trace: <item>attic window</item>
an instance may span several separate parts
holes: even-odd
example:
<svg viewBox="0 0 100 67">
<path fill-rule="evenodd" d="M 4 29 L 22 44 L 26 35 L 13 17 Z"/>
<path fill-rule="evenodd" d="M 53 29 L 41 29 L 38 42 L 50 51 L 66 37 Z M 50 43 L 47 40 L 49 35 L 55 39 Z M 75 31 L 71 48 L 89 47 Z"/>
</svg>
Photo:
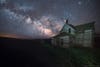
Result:
<svg viewBox="0 0 100 67">
<path fill-rule="evenodd" d="M 69 33 L 71 33 L 71 29 L 69 27 L 68 32 Z"/>
</svg>

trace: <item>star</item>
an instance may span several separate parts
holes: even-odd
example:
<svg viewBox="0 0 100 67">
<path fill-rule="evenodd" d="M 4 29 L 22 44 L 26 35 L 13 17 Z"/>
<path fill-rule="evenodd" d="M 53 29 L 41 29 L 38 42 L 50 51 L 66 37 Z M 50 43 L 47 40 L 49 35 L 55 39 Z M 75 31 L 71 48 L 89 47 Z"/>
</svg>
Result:
<svg viewBox="0 0 100 67">
<path fill-rule="evenodd" d="M 78 1 L 78 5 L 82 5 L 82 1 Z"/>
</svg>

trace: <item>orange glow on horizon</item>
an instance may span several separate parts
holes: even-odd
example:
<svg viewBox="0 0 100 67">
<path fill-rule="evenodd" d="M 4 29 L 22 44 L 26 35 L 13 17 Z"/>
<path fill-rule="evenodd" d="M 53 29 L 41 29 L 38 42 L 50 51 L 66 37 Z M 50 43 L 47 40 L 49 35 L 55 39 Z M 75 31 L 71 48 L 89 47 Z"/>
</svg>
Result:
<svg viewBox="0 0 100 67">
<path fill-rule="evenodd" d="M 9 34 L 5 33 L 7 34 L 3 33 L 1 34 L 0 32 L 0 37 L 3 37 L 12 38 L 25 39 L 30 39 L 31 37 L 21 35 L 13 34 Z"/>
</svg>

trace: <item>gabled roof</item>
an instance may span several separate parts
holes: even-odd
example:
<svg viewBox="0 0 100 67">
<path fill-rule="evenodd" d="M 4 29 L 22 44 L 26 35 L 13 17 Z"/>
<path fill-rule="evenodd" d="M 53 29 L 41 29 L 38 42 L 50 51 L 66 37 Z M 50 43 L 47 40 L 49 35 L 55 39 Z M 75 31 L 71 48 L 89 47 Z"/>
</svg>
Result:
<svg viewBox="0 0 100 67">
<path fill-rule="evenodd" d="M 94 26 L 95 22 L 91 22 L 89 23 L 83 24 L 75 26 L 75 27 L 78 33 L 79 32 L 83 32 L 84 30 L 93 29 L 94 29 Z"/>
<path fill-rule="evenodd" d="M 61 32 L 62 32 L 64 28 L 66 25 L 66 24 L 70 26 L 74 29 L 76 29 L 75 26 L 71 25 L 73 24 L 65 23 L 60 31 Z"/>
<path fill-rule="evenodd" d="M 65 32 L 63 32 L 65 26 L 68 25 L 75 29 L 75 27 L 71 24 L 68 23 L 68 20 L 66 20 L 66 22 L 63 26 L 59 33 L 60 34 L 58 34 L 52 38 L 58 37 L 65 36 L 69 35 L 67 36 L 74 36 L 72 34 Z"/>
</svg>

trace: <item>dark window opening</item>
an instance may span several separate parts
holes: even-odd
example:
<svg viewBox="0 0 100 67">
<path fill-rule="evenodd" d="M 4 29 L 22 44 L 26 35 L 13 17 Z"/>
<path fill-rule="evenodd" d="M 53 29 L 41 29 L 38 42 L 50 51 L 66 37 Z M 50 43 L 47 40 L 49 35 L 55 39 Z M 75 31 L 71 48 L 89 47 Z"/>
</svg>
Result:
<svg viewBox="0 0 100 67">
<path fill-rule="evenodd" d="M 63 46 L 63 39 L 61 39 L 61 46 Z"/>
<path fill-rule="evenodd" d="M 71 33 L 71 29 L 69 27 L 68 32 L 69 33 Z"/>
</svg>

